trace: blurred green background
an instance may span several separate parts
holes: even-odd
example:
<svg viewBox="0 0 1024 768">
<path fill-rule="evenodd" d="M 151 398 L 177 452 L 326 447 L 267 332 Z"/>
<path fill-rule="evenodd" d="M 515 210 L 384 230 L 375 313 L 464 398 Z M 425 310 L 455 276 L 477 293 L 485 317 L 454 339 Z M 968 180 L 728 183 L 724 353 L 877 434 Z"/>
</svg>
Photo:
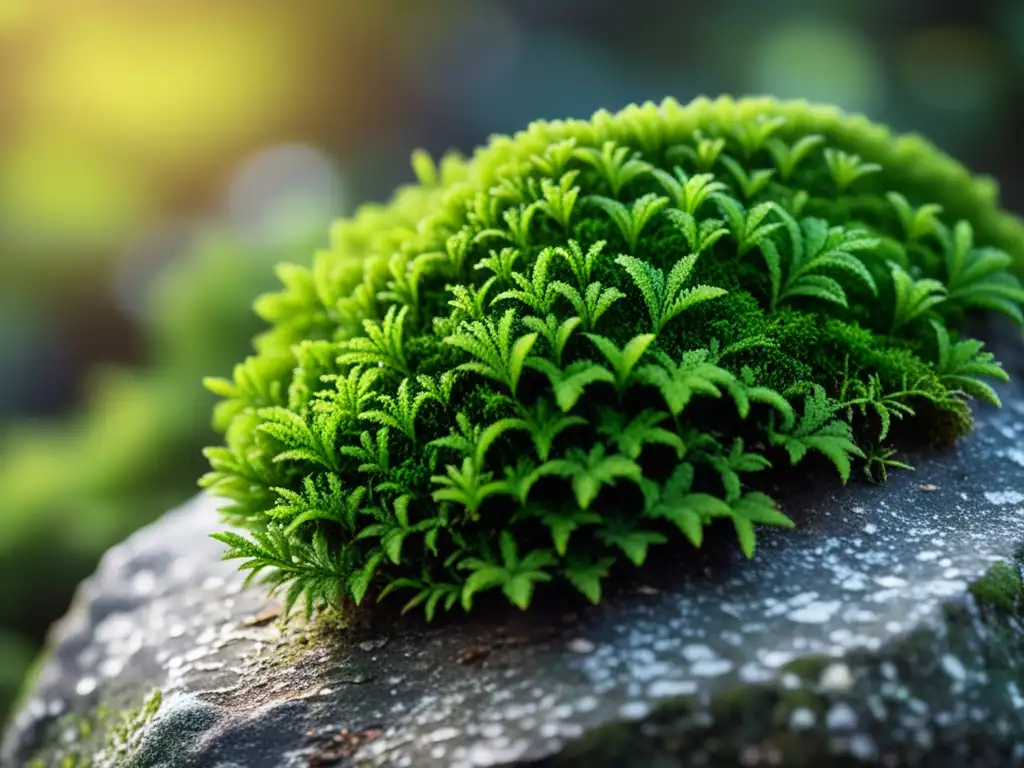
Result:
<svg viewBox="0 0 1024 768">
<path fill-rule="evenodd" d="M 509 0 L 0 0 L 0 721 L 51 621 L 65 609 L 75 585 L 111 544 L 193 494 L 203 462 L 198 450 L 211 439 L 202 375 L 228 373 L 258 326 L 247 307 L 254 294 L 273 285 L 271 265 L 282 258 L 306 262 L 327 237 L 328 221 L 412 178 L 407 159 L 413 147 L 470 149 L 491 133 L 512 131 L 535 118 L 576 117 L 646 99 L 758 93 L 830 101 L 904 129 L 922 131 L 974 169 L 1000 179 L 1007 207 L 1020 211 L 1024 200 L 1024 110 L 1024 1 L 1011 0 L 720 0 L 715 3 L 645 0 Z"/>
</svg>

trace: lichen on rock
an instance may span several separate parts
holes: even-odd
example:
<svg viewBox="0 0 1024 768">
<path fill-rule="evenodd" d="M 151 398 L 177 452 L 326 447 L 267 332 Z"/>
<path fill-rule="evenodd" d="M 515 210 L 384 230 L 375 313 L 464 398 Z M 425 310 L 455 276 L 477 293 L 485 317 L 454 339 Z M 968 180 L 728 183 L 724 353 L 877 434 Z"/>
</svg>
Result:
<svg viewBox="0 0 1024 768">
<path fill-rule="evenodd" d="M 41 756 L 34 757 L 28 764 L 28 768 L 123 768 L 134 765 L 146 731 L 160 710 L 163 699 L 161 690 L 157 689 L 150 693 L 138 707 L 115 711 L 101 705 L 88 714 L 70 713 L 55 726 L 60 734 L 57 744 L 43 747 Z"/>
</svg>

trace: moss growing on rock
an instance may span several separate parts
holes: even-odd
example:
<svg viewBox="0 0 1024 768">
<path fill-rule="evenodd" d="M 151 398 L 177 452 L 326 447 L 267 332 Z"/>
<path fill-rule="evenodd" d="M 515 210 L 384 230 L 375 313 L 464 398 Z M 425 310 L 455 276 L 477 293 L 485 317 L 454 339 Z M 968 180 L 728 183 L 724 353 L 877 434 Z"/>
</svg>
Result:
<svg viewBox="0 0 1024 768">
<path fill-rule="evenodd" d="M 710 523 L 729 520 L 746 555 L 753 555 L 756 526 L 794 524 L 762 490 L 773 467 L 832 465 L 844 483 L 857 465 L 876 478 L 894 465 L 896 430 L 950 443 L 970 429 L 968 397 L 999 400 L 984 378 L 1006 378 L 979 341 L 958 338 L 955 329 L 966 312 L 991 309 L 1021 320 L 1024 227 L 997 207 L 994 189 L 917 137 L 898 137 L 860 117 L 802 103 L 721 100 L 640 105 L 585 121 L 539 122 L 513 137 L 498 137 L 468 160 L 447 156 L 438 167 L 423 153 L 413 156 L 420 183 L 336 226 L 333 244 L 308 268 L 282 264 L 283 291 L 260 298 L 256 309 L 271 325 L 232 379 L 208 381 L 223 398 L 216 414 L 227 444 L 207 451 L 213 469 L 203 484 L 230 500 L 226 519 L 251 527 L 251 535 L 218 534 L 241 565 L 286 592 L 286 604 L 345 606 L 407 590 L 407 608 L 471 607 L 477 593 L 500 589 L 511 603 L 526 608 L 537 585 L 560 580 L 596 603 L 611 569 L 643 564 L 651 548 L 699 546 Z"/>
<path fill-rule="evenodd" d="M 127 765 L 140 746 L 142 735 L 160 710 L 163 699 L 160 689 L 150 693 L 139 707 L 115 712 L 101 706 L 88 718 L 69 718 L 63 725 L 63 744 L 44 757 L 38 757 L 29 763 L 28 768 L 114 768 Z"/>
<path fill-rule="evenodd" d="M 1018 558 L 1017 562 L 1009 563 L 998 563 L 992 566 L 986 574 L 971 585 L 971 592 L 983 607 L 1007 615 L 1016 615 L 1024 613 L 1024 579 L 1022 579 L 1022 564 L 1024 558 Z"/>
</svg>

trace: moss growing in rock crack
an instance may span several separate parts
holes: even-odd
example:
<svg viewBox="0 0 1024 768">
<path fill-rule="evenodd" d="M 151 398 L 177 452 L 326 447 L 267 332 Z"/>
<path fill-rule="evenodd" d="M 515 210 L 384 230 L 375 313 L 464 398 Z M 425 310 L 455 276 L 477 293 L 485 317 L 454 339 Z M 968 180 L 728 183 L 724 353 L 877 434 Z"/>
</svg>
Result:
<svg viewBox="0 0 1024 768">
<path fill-rule="evenodd" d="M 774 467 L 832 465 L 844 483 L 857 465 L 876 478 L 893 466 L 897 420 L 907 431 L 950 442 L 970 429 L 968 397 L 999 401 L 985 379 L 1006 376 L 978 341 L 959 338 L 954 329 L 967 311 L 990 310 L 1021 320 L 1024 227 L 997 208 L 994 189 L 919 138 L 895 136 L 862 118 L 803 103 L 722 100 L 639 105 L 584 121 L 538 122 L 516 136 L 495 139 L 470 159 L 413 157 L 420 184 L 401 191 L 391 205 L 368 207 L 337 226 L 332 247 L 316 256 L 313 267 L 281 266 L 282 291 L 258 299 L 257 310 L 272 325 L 232 379 L 207 382 L 223 399 L 215 415 L 227 444 L 207 451 L 213 470 L 202 483 L 230 501 L 225 517 L 252 532 L 218 534 L 232 557 L 294 602 L 339 607 L 405 591 L 407 609 L 470 608 L 477 593 L 500 589 L 515 606 L 528 607 L 537 585 L 562 580 L 596 603 L 611 569 L 643 564 L 651 548 L 700 546 L 707 526 L 719 517 L 732 523 L 744 553 L 753 555 L 756 525 L 793 525 L 762 488 Z"/>
</svg>

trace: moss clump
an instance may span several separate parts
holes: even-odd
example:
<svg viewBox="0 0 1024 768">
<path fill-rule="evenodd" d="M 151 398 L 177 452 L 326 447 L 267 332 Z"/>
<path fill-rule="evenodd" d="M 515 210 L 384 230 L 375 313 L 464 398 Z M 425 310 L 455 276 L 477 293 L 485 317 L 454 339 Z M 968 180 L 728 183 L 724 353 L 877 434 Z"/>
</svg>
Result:
<svg viewBox="0 0 1024 768">
<path fill-rule="evenodd" d="M 719 518 L 730 521 L 747 555 L 752 555 L 756 525 L 793 525 L 762 490 L 771 467 L 832 465 L 845 483 L 855 465 L 878 478 L 894 465 L 896 429 L 950 442 L 969 430 L 968 397 L 999 401 L 983 377 L 1007 378 L 979 341 L 958 338 L 955 328 L 966 312 L 994 309 L 1020 321 L 1024 292 L 1012 271 L 1024 265 L 1024 226 L 996 208 L 994 189 L 919 138 L 897 137 L 861 118 L 802 103 L 720 100 L 632 107 L 585 121 L 537 123 L 513 137 L 498 137 L 471 159 L 413 157 L 420 184 L 337 225 L 332 247 L 318 254 L 311 269 L 282 265 L 282 291 L 258 299 L 257 310 L 271 325 L 232 379 L 207 382 L 223 398 L 216 417 L 227 444 L 207 451 L 213 469 L 203 484 L 229 500 L 227 520 L 250 527 L 251 535 L 217 534 L 243 566 L 286 592 L 286 604 L 345 606 L 409 589 L 407 608 L 471 607 L 474 595 L 493 588 L 524 609 L 538 584 L 562 580 L 596 603 L 611 568 L 643 564 L 652 546 L 700 546 L 707 526 Z"/>
<path fill-rule="evenodd" d="M 970 588 L 971 592 L 981 605 L 1002 614 L 1013 615 L 1024 612 L 1024 583 L 1020 563 L 997 563 L 990 568 L 985 575 L 973 583 Z"/>
</svg>

